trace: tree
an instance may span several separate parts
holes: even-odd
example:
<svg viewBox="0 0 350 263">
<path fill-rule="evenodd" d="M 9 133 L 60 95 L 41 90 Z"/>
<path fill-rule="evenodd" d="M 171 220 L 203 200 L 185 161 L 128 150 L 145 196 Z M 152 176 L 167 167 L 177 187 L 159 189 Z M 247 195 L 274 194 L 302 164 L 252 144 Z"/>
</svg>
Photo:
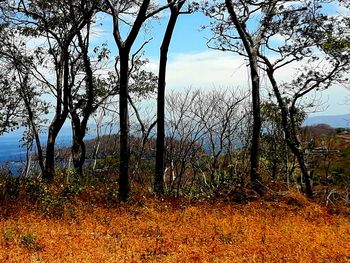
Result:
<svg viewBox="0 0 350 263">
<path fill-rule="evenodd" d="M 188 168 L 194 164 L 203 151 L 203 136 L 205 133 L 205 127 L 201 121 L 200 122 L 194 113 L 196 110 L 196 102 L 200 93 L 199 89 L 193 91 L 189 89 L 184 92 L 171 92 L 166 98 L 166 124 L 167 128 L 165 144 L 165 161 L 169 175 L 169 179 L 165 181 L 166 188 L 169 193 L 175 193 L 176 196 L 180 196 L 180 192 L 185 180 L 189 180 L 189 176 L 185 176 L 188 171 Z"/>
<path fill-rule="evenodd" d="M 156 154 L 156 162 L 154 184 L 154 192 L 158 195 L 164 194 L 164 164 L 165 142 L 165 98 L 166 76 L 167 59 L 168 51 L 171 41 L 172 37 L 180 11 L 186 0 L 182 0 L 169 7 L 171 12 L 170 16 L 160 49 L 159 71 L 158 80 L 157 107 L 157 131 Z M 172 1 L 168 0 L 168 4 Z"/>
<path fill-rule="evenodd" d="M 320 11 L 322 1 L 310 1 L 302 5 L 299 3 L 285 7 L 282 5 L 285 1 L 280 1 L 280 11 L 276 13 L 274 21 L 270 21 L 268 34 L 265 40 L 265 52 L 259 51 L 259 57 L 270 82 L 281 114 L 281 122 L 287 144 L 297 159 L 302 176 L 305 181 L 306 194 L 311 198 L 313 194 L 311 183 L 311 179 L 305 160 L 304 152 L 299 137 L 299 133 L 300 121 L 298 117 L 299 112 L 298 108 L 301 100 L 313 91 L 321 89 L 326 89 L 336 82 L 341 80 L 343 74 L 346 70 L 348 66 L 349 58 L 347 54 L 343 53 L 342 56 L 335 56 L 329 53 L 324 52 L 324 44 L 327 40 L 327 35 L 332 34 L 333 30 L 332 22 Z M 278 70 L 296 62 L 302 62 L 306 64 L 300 66 L 295 78 L 291 82 L 278 83 L 276 76 Z M 277 46 L 273 44 L 274 38 L 277 35 L 285 40 L 283 43 Z M 266 54 L 266 49 L 279 57 L 277 59 L 273 58 Z"/>
<path fill-rule="evenodd" d="M 80 82 L 80 85 L 76 85 L 76 86 L 69 95 L 69 109 L 71 117 L 73 141 L 72 148 L 72 158 L 74 167 L 79 175 L 82 176 L 83 172 L 83 166 L 86 156 L 86 146 L 85 148 L 84 138 L 86 134 L 88 122 L 93 114 L 107 98 L 117 94 L 118 91 L 112 85 L 114 78 L 110 75 L 106 78 L 95 76 L 95 71 L 101 68 L 99 66 L 100 63 L 105 64 L 109 57 L 109 49 L 103 45 L 102 48 L 96 47 L 94 49 L 94 53 L 97 57 L 95 62 L 90 60 L 92 59 L 89 54 L 90 42 L 90 34 L 91 20 L 87 25 L 84 39 L 81 31 L 77 35 L 77 51 L 78 55 L 76 56 L 81 60 L 81 63 L 77 63 L 77 68 L 71 74 L 75 76 L 82 72 L 83 78 Z"/>
<path fill-rule="evenodd" d="M 229 159 L 230 164 L 232 160 L 231 156 L 233 149 L 238 148 L 237 141 L 237 132 L 243 120 L 246 116 L 240 113 L 244 102 L 248 96 L 238 91 L 221 90 L 215 89 L 208 92 L 199 92 L 194 101 L 194 105 L 191 110 L 191 114 L 195 115 L 195 120 L 200 123 L 204 128 L 202 138 L 204 148 L 209 157 L 207 164 L 210 172 L 210 182 L 213 187 L 217 180 L 218 174 L 222 171 L 220 163 L 223 163 L 225 157 Z"/>
<path fill-rule="evenodd" d="M 119 193 L 120 199 L 124 201 L 129 198 L 130 187 L 128 172 L 130 150 L 128 137 L 129 131 L 128 96 L 129 98 L 129 73 L 130 53 L 132 48 L 144 22 L 151 17 L 173 4 L 174 1 L 170 1 L 167 5 L 155 8 L 151 5 L 150 0 L 136 1 L 132 1 L 106 0 L 107 12 L 111 14 L 113 21 L 113 36 L 119 52 L 119 72 L 120 76 L 119 83 L 119 99 L 120 129 L 120 156 L 119 179 Z M 121 29 L 123 22 L 127 22 L 123 25 L 129 26 L 129 31 L 123 40 Z M 123 20 L 122 15 L 124 13 L 129 14 L 129 18 L 135 17 L 132 22 Z"/>
<path fill-rule="evenodd" d="M 207 12 L 216 20 L 213 27 L 214 36 L 208 43 L 218 49 L 233 51 L 248 58 L 251 70 L 250 75 L 252 82 L 252 97 L 254 122 L 252 139 L 252 143 L 257 142 L 256 137 L 259 124 L 259 110 L 254 110 L 259 108 L 258 94 L 259 86 L 259 79 L 262 74 L 259 69 L 265 70 L 271 84 L 281 112 L 283 125 L 286 139 L 291 150 L 297 157 L 302 174 L 305 179 L 307 195 L 311 196 L 312 192 L 310 180 L 298 137 L 297 110 L 299 101 L 312 91 L 318 88 L 328 88 L 340 75 L 341 70 L 345 65 L 344 61 L 329 59 L 331 67 L 321 70 L 321 66 L 315 63 L 319 57 L 315 51 L 324 41 L 326 35 L 332 32 L 331 25 L 325 15 L 319 12 L 322 7 L 321 3 L 326 1 L 309 0 L 304 2 L 279 0 L 271 1 L 244 1 L 237 2 L 226 0 L 224 4 L 217 4 Z M 294 95 L 284 98 L 278 84 L 273 76 L 275 71 L 292 63 L 301 61 L 306 62 L 305 66 L 300 68 L 300 75 L 289 84 L 283 84 L 283 91 L 294 90 Z M 252 145 L 251 159 L 252 171 L 258 158 L 255 153 L 258 148 Z M 230 22 L 225 15 L 225 8 L 228 12 L 231 20 Z M 282 37 L 283 41 L 279 41 L 278 37 Z M 235 28 L 232 33 L 232 24 Z M 252 173 L 252 179 L 254 179 L 254 173 Z"/>
<path fill-rule="evenodd" d="M 260 138 L 261 129 L 260 90 L 261 89 L 258 56 L 259 51 L 263 44 L 264 39 L 268 29 L 267 24 L 273 17 L 275 13 L 276 1 L 237 1 L 225 0 L 225 3 L 215 3 L 212 5 L 206 4 L 204 8 L 207 15 L 215 20 L 211 26 L 214 36 L 209 40 L 208 45 L 213 48 L 225 51 L 233 51 L 247 58 L 249 63 L 250 73 L 252 109 L 253 119 L 253 125 L 250 154 L 250 163 L 251 167 L 250 172 L 251 181 L 254 189 L 261 195 L 263 194 L 261 184 L 262 184 L 259 172 Z M 227 10 L 229 16 L 224 15 Z M 252 26 L 253 20 L 256 25 Z"/>
<path fill-rule="evenodd" d="M 2 68 L 7 72 L 3 75 L 4 78 L 1 84 L 3 96 L 11 96 L 6 99 L 7 103 L 6 107 L 7 119 L 11 116 L 16 119 L 16 122 L 5 119 L 5 123 L 3 128 L 7 127 L 11 127 L 17 123 L 20 123 L 27 128 L 26 134 L 25 138 L 30 139 L 29 145 L 34 139 L 35 142 L 39 166 L 43 175 L 45 169 L 43 151 L 39 136 L 42 120 L 39 116 L 46 115 L 48 106 L 40 97 L 43 94 L 35 88 L 37 84 L 34 80 L 31 74 L 31 70 L 34 68 L 35 60 L 33 55 L 30 55 L 31 52 L 26 48 L 26 42 L 28 38 L 19 35 L 19 32 L 14 28 L 10 28 L 8 29 L 3 29 L 6 35 L 1 40 L 0 57 Z M 13 106 L 17 111 L 12 111 Z M 14 105 L 13 100 L 14 101 L 18 102 Z"/>
<path fill-rule="evenodd" d="M 0 61 L 1 65 L 0 72 L 0 87 L 1 85 L 0 94 L 0 134 L 2 134 L 17 128 L 20 120 L 21 114 L 23 108 L 23 104 L 18 96 L 16 96 L 16 87 L 18 86 L 12 84 L 12 67 L 8 66 L 9 55 L 7 51 L 8 42 L 12 35 L 11 31 L 8 27 L 7 22 L 4 20 L 5 16 L 3 7 L 1 2 L 0 11 L 1 11 L 0 20 Z"/>
<path fill-rule="evenodd" d="M 87 25 L 95 13 L 97 7 L 98 1 L 50 1 L 50 3 L 39 0 L 29 2 L 22 0 L 12 6 L 13 10 L 25 16 L 18 22 L 22 29 L 22 33 L 30 36 L 46 38 L 48 45 L 46 52 L 43 48 L 37 48 L 37 55 L 42 63 L 53 63 L 56 76 L 56 83 L 52 84 L 50 80 L 44 76 L 41 71 L 35 68 L 33 74 L 44 85 L 49 89 L 53 91 L 56 98 L 55 114 L 49 126 L 46 150 L 45 170 L 44 177 L 47 181 L 51 181 L 54 177 L 55 163 L 55 144 L 56 138 L 63 125 L 66 120 L 69 113 L 69 100 L 74 84 L 73 77 L 71 74 L 72 65 L 77 62 L 72 56 L 72 45 L 79 32 Z M 16 14 L 13 19 L 18 21 Z M 49 61 L 46 56 L 50 57 Z"/>
</svg>

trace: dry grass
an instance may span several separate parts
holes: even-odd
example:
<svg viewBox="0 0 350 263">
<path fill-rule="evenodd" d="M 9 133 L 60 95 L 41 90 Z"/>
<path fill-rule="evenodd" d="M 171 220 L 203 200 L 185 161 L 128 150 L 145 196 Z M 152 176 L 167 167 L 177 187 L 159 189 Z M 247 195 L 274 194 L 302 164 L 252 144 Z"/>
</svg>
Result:
<svg viewBox="0 0 350 263">
<path fill-rule="evenodd" d="M 68 208 L 63 218 L 48 218 L 27 208 L 18 206 L 7 216 L 2 216 L 0 223 L 0 262 L 350 262 L 350 219 L 344 215 L 331 215 L 321 206 L 308 202 L 303 197 L 294 195 L 275 201 L 255 201 L 247 204 L 235 205 L 225 203 L 204 201 L 190 202 L 183 200 L 140 198 L 131 203 L 112 208 L 91 207 L 83 203 L 79 206 Z"/>
</svg>

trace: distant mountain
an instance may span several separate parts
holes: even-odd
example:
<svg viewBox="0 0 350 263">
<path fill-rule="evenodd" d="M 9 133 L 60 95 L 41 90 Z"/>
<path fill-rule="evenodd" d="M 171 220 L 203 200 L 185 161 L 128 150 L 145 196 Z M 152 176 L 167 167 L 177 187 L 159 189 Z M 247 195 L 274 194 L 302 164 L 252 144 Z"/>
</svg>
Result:
<svg viewBox="0 0 350 263">
<path fill-rule="evenodd" d="M 316 116 L 308 117 L 305 121 L 303 125 L 306 126 L 310 126 L 320 124 L 322 123 L 327 124 L 335 128 L 350 128 L 350 114 L 345 114 L 347 115 L 334 115 Z"/>
</svg>

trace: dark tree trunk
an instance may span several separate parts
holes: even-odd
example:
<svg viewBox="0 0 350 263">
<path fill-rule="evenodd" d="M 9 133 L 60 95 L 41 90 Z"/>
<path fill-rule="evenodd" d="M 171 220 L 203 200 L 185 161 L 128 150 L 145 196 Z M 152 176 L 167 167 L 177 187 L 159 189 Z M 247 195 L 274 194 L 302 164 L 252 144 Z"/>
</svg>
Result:
<svg viewBox="0 0 350 263">
<path fill-rule="evenodd" d="M 160 59 L 159 68 L 158 85 L 157 108 L 157 129 L 156 152 L 156 162 L 154 184 L 154 190 L 155 194 L 160 195 L 164 195 L 164 164 L 165 142 L 165 99 L 166 77 L 167 57 L 168 51 L 174 30 L 178 16 L 179 16 L 179 11 L 184 3 L 185 2 L 180 2 L 178 6 L 170 6 L 171 14 L 165 33 L 162 44 L 160 50 Z"/>
<path fill-rule="evenodd" d="M 129 133 L 128 112 L 128 73 L 129 51 L 121 49 L 119 50 L 120 57 L 120 84 L 119 103 L 120 125 L 120 164 L 119 168 L 120 172 L 119 177 L 119 195 L 121 200 L 125 201 L 129 198 L 129 194 L 130 190 L 128 170 L 129 160 L 129 150 L 130 152 L 128 133 Z"/>
<path fill-rule="evenodd" d="M 86 94 L 87 98 L 86 105 L 81 112 L 83 112 L 82 121 L 77 112 L 77 108 L 73 104 L 72 98 L 70 98 L 70 104 L 72 129 L 73 141 L 71 150 L 72 154 L 73 164 L 76 171 L 79 176 L 83 176 L 83 166 L 85 162 L 86 156 L 86 149 L 84 141 L 88 121 L 91 115 L 95 109 L 93 104 L 94 102 L 94 96 L 93 71 L 92 71 L 90 59 L 88 55 L 88 51 L 89 41 L 84 42 L 81 34 L 79 31 L 78 36 L 79 45 L 82 51 L 82 55 L 84 63 L 86 83 Z M 88 27 L 88 31 L 91 29 Z"/>
<path fill-rule="evenodd" d="M 251 181 L 255 190 L 262 196 L 261 183 L 261 179 L 259 173 L 259 167 L 260 145 L 261 118 L 260 109 L 260 82 L 258 70 L 257 54 L 253 53 L 250 62 L 250 67 L 252 87 L 252 98 L 253 120 L 253 127 L 251 144 L 250 165 L 251 163 L 250 173 Z"/>
<path fill-rule="evenodd" d="M 230 15 L 231 19 L 235 26 L 242 41 L 244 48 L 247 53 L 249 59 L 251 86 L 252 84 L 252 103 L 253 125 L 252 138 L 251 142 L 250 157 L 250 177 L 252 185 L 255 191 L 262 197 L 263 193 L 262 184 L 259 172 L 260 143 L 261 122 L 260 109 L 260 80 L 258 62 L 258 50 L 262 36 L 262 30 L 258 35 L 254 41 L 251 36 L 247 30 L 245 24 L 239 21 L 235 11 L 233 2 L 229 0 L 225 0 L 225 4 Z M 264 29 L 263 31 L 266 30 L 265 25 L 261 25 Z"/>
<path fill-rule="evenodd" d="M 53 180 L 55 171 L 55 144 L 57 136 L 67 118 L 68 114 L 69 101 L 69 97 L 71 93 L 71 89 L 69 83 L 69 56 L 68 45 L 62 48 L 62 56 L 63 72 L 59 69 L 57 75 L 57 100 L 56 113 L 54 118 L 49 127 L 46 151 L 45 170 L 43 177 L 45 180 L 49 182 Z M 60 81 L 63 75 L 63 83 Z M 62 90 L 63 86 L 63 94 L 61 94 Z M 61 66 L 56 66 L 59 68 Z"/>
<path fill-rule="evenodd" d="M 274 71 L 273 67 L 266 57 L 262 57 L 264 60 L 268 68 L 267 73 L 279 106 L 280 112 L 281 110 L 282 125 L 285 135 L 285 139 L 288 146 L 298 161 L 299 166 L 302 176 L 305 180 L 305 185 L 306 195 L 311 198 L 313 196 L 313 192 L 311 184 L 311 181 L 306 164 L 305 163 L 305 158 L 303 152 L 300 148 L 300 143 L 298 139 L 296 130 L 295 125 L 289 125 L 288 114 L 289 114 L 291 119 L 295 118 L 293 109 L 290 115 L 288 109 L 278 87 L 278 85 L 274 77 Z"/>
<path fill-rule="evenodd" d="M 54 123 L 51 124 L 49 128 L 48 135 L 46 150 L 45 171 L 43 175 L 44 179 L 49 182 L 53 180 L 54 176 L 55 168 L 55 144 L 56 138 L 58 133 L 63 124 L 60 126 L 57 120 L 55 119 Z"/>
<path fill-rule="evenodd" d="M 140 7 L 133 24 L 125 41 L 124 42 L 120 31 L 119 18 L 120 12 L 109 0 L 107 4 L 111 10 L 113 21 L 113 35 L 119 51 L 119 60 L 120 64 L 119 81 L 120 86 L 119 101 L 120 127 L 120 155 L 119 178 L 119 196 L 122 201 L 126 201 L 129 197 L 130 187 L 128 171 L 129 155 L 129 140 L 128 135 L 129 131 L 128 114 L 128 95 L 129 59 L 130 51 L 135 41 L 144 22 L 147 18 L 147 11 L 151 0 L 143 0 Z"/>
<path fill-rule="evenodd" d="M 85 145 L 84 141 L 83 140 L 85 136 L 85 129 L 84 127 L 84 131 L 81 125 L 80 120 L 76 112 L 72 113 L 71 112 L 72 122 L 72 140 L 73 140 L 71 149 L 74 168 L 76 172 L 79 176 L 83 176 L 83 166 L 86 158 Z"/>
</svg>

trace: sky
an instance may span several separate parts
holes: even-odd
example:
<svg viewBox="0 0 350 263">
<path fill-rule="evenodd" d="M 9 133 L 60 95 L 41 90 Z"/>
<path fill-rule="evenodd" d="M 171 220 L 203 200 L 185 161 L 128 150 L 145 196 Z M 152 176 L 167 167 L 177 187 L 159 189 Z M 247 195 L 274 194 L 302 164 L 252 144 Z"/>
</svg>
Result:
<svg viewBox="0 0 350 263">
<path fill-rule="evenodd" d="M 201 30 L 202 26 L 209 24 L 209 19 L 199 13 L 193 14 L 184 14 L 179 17 L 175 30 L 169 51 L 167 76 L 166 80 L 167 84 L 167 90 L 173 90 L 180 91 L 190 88 L 199 89 L 228 88 L 249 90 L 249 78 L 248 74 L 249 70 L 247 63 L 243 58 L 230 52 L 225 52 L 209 49 L 206 44 L 207 40 L 210 36 L 209 30 Z M 144 48 L 144 54 L 150 61 L 148 68 L 156 74 L 158 70 L 159 48 L 161 43 L 167 20 L 166 13 L 161 19 L 154 21 L 148 22 L 139 36 L 134 46 L 134 50 L 138 49 L 144 41 L 152 39 Z M 350 90 L 340 86 L 333 86 L 327 90 L 318 92 L 317 97 L 322 101 L 321 106 L 310 116 L 325 115 L 341 115 L 350 113 L 350 104 L 348 101 L 350 97 Z M 92 44 L 97 45 L 103 43 L 107 43 L 111 49 L 112 53 L 118 54 L 112 34 L 112 20 L 106 15 L 100 15 L 98 21 L 102 25 L 95 29 L 95 33 Z M 280 81 L 287 81 L 293 79 L 293 69 L 287 67 L 286 69 L 280 70 L 278 77 Z"/>
</svg>

